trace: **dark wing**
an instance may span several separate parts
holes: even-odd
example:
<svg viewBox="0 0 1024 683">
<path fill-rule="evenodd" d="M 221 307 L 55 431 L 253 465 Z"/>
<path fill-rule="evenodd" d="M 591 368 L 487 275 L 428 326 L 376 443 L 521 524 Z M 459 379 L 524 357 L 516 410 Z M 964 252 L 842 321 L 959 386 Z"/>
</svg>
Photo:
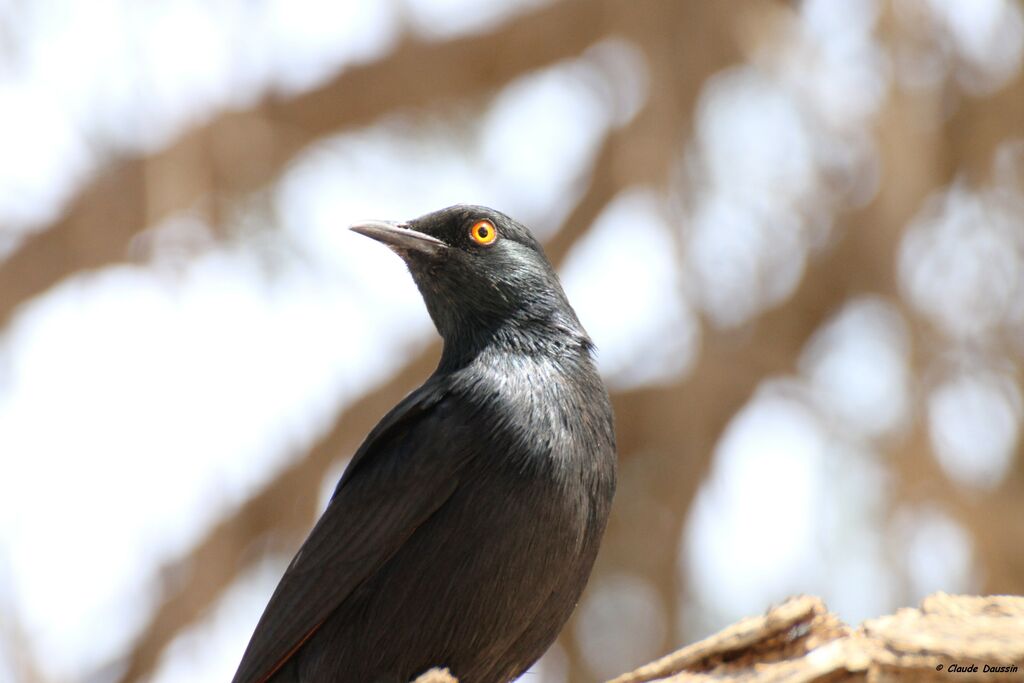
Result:
<svg viewBox="0 0 1024 683">
<path fill-rule="evenodd" d="M 469 431 L 471 418 L 445 392 L 439 381 L 434 378 L 395 407 L 369 435 L 345 471 L 329 505 L 285 573 L 263 613 L 235 675 L 232 683 L 262 683 L 283 665 L 362 581 L 375 572 L 417 529 L 447 501 L 457 486 L 459 469 L 474 454 Z"/>
</svg>

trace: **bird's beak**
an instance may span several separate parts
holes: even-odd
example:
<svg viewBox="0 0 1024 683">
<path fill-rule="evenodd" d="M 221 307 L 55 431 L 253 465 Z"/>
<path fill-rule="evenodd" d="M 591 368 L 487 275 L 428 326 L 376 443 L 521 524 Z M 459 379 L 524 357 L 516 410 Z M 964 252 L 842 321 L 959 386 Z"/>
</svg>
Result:
<svg viewBox="0 0 1024 683">
<path fill-rule="evenodd" d="M 415 252 L 432 256 L 440 254 L 447 249 L 447 245 L 442 241 L 430 235 L 411 229 L 408 224 L 385 221 L 366 221 L 352 226 L 349 228 L 358 233 L 374 239 L 385 244 L 402 255 L 409 252 Z"/>
</svg>

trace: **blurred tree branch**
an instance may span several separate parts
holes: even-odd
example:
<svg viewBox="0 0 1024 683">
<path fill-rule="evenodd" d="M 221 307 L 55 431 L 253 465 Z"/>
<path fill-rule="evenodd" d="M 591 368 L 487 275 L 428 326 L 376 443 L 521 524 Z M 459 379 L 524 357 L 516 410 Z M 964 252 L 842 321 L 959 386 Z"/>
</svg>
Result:
<svg viewBox="0 0 1024 683">
<path fill-rule="evenodd" d="M 985 673 L 983 666 L 1004 667 L 1011 674 L 989 673 L 985 677 L 994 680 L 1019 680 L 1019 668 L 1024 665 L 1024 599 L 1010 596 L 957 596 L 940 593 L 927 597 L 918 609 L 900 609 L 896 614 L 869 620 L 854 629 L 842 623 L 818 598 L 803 596 L 790 599 L 761 616 L 747 617 L 720 632 L 629 673 L 617 677 L 609 683 L 831 683 L 861 681 L 945 681 L 952 672 L 949 666 L 976 664 L 978 672 Z"/>
<path fill-rule="evenodd" d="M 49 683 L 49 679 L 44 675 L 31 647 L 31 640 L 19 618 L 18 613 L 7 596 L 0 596 L 0 606 L 3 610 L 0 614 L 0 657 L 4 665 L 0 672 L 7 670 L 13 672 L 21 683 Z"/>
</svg>

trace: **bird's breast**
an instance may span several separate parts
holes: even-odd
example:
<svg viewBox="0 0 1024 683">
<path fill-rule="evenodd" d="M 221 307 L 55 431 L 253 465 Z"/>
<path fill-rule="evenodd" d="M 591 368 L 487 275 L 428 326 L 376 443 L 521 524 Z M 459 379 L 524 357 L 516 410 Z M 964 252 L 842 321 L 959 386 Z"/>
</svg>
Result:
<svg viewBox="0 0 1024 683">
<path fill-rule="evenodd" d="M 573 362 L 558 358 L 506 355 L 490 361 L 474 372 L 466 400 L 479 407 L 476 418 L 481 435 L 482 456 L 488 465 L 522 477 L 524 484 L 534 478 L 541 482 L 549 480 L 557 493 L 588 499 L 610 495 L 604 490 L 614 486 L 615 471 L 614 436 L 607 394 L 591 363 Z"/>
</svg>

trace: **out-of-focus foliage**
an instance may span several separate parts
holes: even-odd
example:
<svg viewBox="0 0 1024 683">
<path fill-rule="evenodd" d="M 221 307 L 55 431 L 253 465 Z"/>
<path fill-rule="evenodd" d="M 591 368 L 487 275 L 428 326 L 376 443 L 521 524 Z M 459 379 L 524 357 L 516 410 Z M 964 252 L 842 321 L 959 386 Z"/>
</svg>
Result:
<svg viewBox="0 0 1024 683">
<path fill-rule="evenodd" d="M 459 201 L 492 205 L 527 222 L 543 240 L 598 351 L 616 405 L 622 484 L 595 576 L 571 623 L 531 676 L 546 683 L 608 678 L 795 592 L 818 593 L 849 623 L 892 611 L 935 590 L 1024 593 L 1024 397 L 1024 5 L 1017 0 L 687 0 L 489 0 L 93 2 L 0 0 L 0 681 L 221 681 L 229 678 L 266 599 L 357 444 L 385 410 L 430 373 L 438 348 L 418 294 L 397 258 L 344 229 L 360 217 L 407 218 Z"/>
</svg>

